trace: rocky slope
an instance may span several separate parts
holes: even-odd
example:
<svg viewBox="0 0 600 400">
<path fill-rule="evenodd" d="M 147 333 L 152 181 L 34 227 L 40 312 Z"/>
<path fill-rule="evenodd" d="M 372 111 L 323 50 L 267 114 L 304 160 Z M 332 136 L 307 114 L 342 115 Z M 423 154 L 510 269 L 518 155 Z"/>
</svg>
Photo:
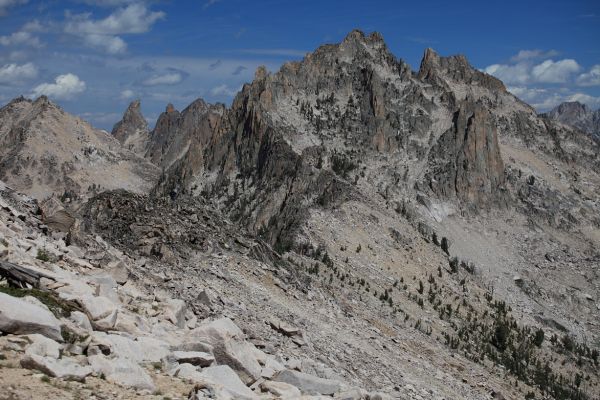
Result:
<svg viewBox="0 0 600 400">
<path fill-rule="evenodd" d="M 593 111 L 585 105 L 578 102 L 564 102 L 554 108 L 545 115 L 551 119 L 581 130 L 600 140 L 600 110 Z"/>
<path fill-rule="evenodd" d="M 121 190 L 104 191 L 77 208 L 54 202 L 41 203 L 37 234 L 25 233 L 18 216 L 6 216 L 11 249 L 28 244 L 22 237 L 45 235 L 84 250 L 84 260 L 103 272 L 113 271 L 115 256 L 125 264 L 144 300 L 122 298 L 125 316 L 157 328 L 128 335 L 135 343 L 145 336 L 170 342 L 169 352 L 180 351 L 176 337 L 228 317 L 245 335 L 233 334 L 236 345 L 211 344 L 216 364 L 229 366 L 243 384 L 230 386 L 253 396 L 288 398 L 315 394 L 350 399 L 464 399 L 507 398 L 593 399 L 599 397 L 598 354 L 600 339 L 599 311 L 600 207 L 599 145 L 588 135 L 542 116 L 508 92 L 500 81 L 471 67 L 464 56 L 443 57 L 428 48 L 417 72 L 389 52 L 381 35 L 352 31 L 341 43 L 322 46 L 299 62 L 287 63 L 275 74 L 259 68 L 253 81 L 243 87 L 229 108 L 197 100 L 180 113 L 169 105 L 143 144 L 145 158 L 164 170 L 157 184 L 148 195 Z M 190 398 L 229 398 L 205 380 L 208 366 L 185 370 L 196 385 Z M 176 317 L 166 324 L 168 299 L 181 299 L 189 310 L 181 327 Z M 118 129 L 126 140 L 133 133 L 140 111 L 134 102 Z M 272 358 L 286 369 L 287 392 L 274 383 Z M 94 345 L 78 361 L 94 369 Z M 163 366 L 168 385 L 179 385 Z M 16 264 L 23 251 L 6 254 Z M 151 311 L 143 301 L 153 301 Z"/>
<path fill-rule="evenodd" d="M 136 192 L 147 192 L 158 177 L 158 169 L 121 146 L 110 134 L 93 128 L 84 121 L 65 112 L 43 96 L 33 101 L 23 98 L 15 99 L 0 110 L 0 177 L 15 188 L 41 199 L 49 197 L 53 194 L 63 195 L 74 200 L 79 197 L 85 199 L 105 189 L 123 188 Z"/>
</svg>

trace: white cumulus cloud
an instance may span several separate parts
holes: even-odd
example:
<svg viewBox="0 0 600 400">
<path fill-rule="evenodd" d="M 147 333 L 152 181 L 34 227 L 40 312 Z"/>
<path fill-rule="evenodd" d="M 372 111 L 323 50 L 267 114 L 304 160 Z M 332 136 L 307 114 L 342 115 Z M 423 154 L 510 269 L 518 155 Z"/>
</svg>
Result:
<svg viewBox="0 0 600 400">
<path fill-rule="evenodd" d="M 36 97 L 43 95 L 56 99 L 70 99 L 86 90 L 86 84 L 78 76 L 71 73 L 56 76 L 54 83 L 43 83 L 35 87 L 32 91 L 31 97 Z"/>
<path fill-rule="evenodd" d="M 94 34 L 91 34 L 84 36 L 83 41 L 90 47 L 96 48 L 104 51 L 109 54 L 124 54 L 127 50 L 127 45 L 124 40 L 117 36 L 111 36 Z"/>
<path fill-rule="evenodd" d="M 600 64 L 593 66 L 590 71 L 582 74 L 578 77 L 576 81 L 578 85 L 583 86 L 600 86 Z"/>
<path fill-rule="evenodd" d="M 10 84 L 23 82 L 23 81 L 37 77 L 38 73 L 38 68 L 32 63 L 30 62 L 22 65 L 14 64 L 7 64 L 0 68 L 0 84 Z"/>
<path fill-rule="evenodd" d="M 144 4 L 140 3 L 134 3 L 116 10 L 107 17 L 103 19 L 95 20 L 91 18 L 91 14 L 87 13 L 74 15 L 68 15 L 68 19 L 64 29 L 65 32 L 83 38 L 83 42 L 90 47 L 99 49 L 111 54 L 121 54 L 127 51 L 127 45 L 123 39 L 117 35 L 130 34 L 140 34 L 149 31 L 155 22 L 165 17 L 165 13 L 160 11 L 155 12 L 148 10 Z"/>
<path fill-rule="evenodd" d="M 145 86 L 170 85 L 173 85 L 179 83 L 183 80 L 183 75 L 179 72 L 170 72 L 160 75 L 156 75 L 145 80 L 141 83 Z"/>
<path fill-rule="evenodd" d="M 501 80 L 505 83 L 510 84 L 522 84 L 527 83 L 530 79 L 529 66 L 525 64 L 508 65 L 498 64 L 494 64 L 485 68 L 484 71 L 485 72 L 496 77 Z"/>
<path fill-rule="evenodd" d="M 580 71 L 581 68 L 575 60 L 571 59 L 564 59 L 556 62 L 551 60 L 547 60 L 533 67 L 531 73 L 533 80 L 545 83 L 566 83 L 572 75 Z"/>
<path fill-rule="evenodd" d="M 553 50 L 547 52 L 540 50 L 521 50 L 518 54 L 512 57 L 510 62 L 506 64 L 494 64 L 484 68 L 484 72 L 488 73 L 500 79 L 507 84 L 512 85 L 516 84 L 521 85 L 531 83 L 564 83 L 570 81 L 574 75 L 581 70 L 581 66 L 573 59 L 564 59 L 556 61 L 549 59 L 541 61 L 541 59 L 559 54 Z"/>
</svg>

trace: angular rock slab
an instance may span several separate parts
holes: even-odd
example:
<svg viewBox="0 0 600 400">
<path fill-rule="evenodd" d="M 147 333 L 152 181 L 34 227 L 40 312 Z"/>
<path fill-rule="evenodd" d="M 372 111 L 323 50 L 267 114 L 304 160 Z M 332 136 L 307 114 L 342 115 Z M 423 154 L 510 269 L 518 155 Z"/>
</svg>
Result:
<svg viewBox="0 0 600 400">
<path fill-rule="evenodd" d="M 84 382 L 86 377 L 90 375 L 93 371 L 89 366 L 82 366 L 69 358 L 57 359 L 31 354 L 24 356 L 21 360 L 20 363 L 23 368 L 38 370 L 49 376 L 59 378 L 65 380 L 70 380 Z"/>
<path fill-rule="evenodd" d="M 276 374 L 273 379 L 274 381 L 287 383 L 300 389 L 303 394 L 316 395 L 332 395 L 340 390 L 341 384 L 337 381 L 321 378 L 293 370 L 287 369 Z"/>
<path fill-rule="evenodd" d="M 110 359 L 100 355 L 88 356 L 88 360 L 95 373 L 104 374 L 107 381 L 126 387 L 141 390 L 147 390 L 152 392 L 156 389 L 154 383 L 146 371 L 133 361 L 125 358 L 114 358 Z"/>
<path fill-rule="evenodd" d="M 0 292 L 0 332 L 16 334 L 30 334 L 37 333 L 60 342 L 64 341 L 61 334 L 61 323 L 53 314 L 46 309 Z"/>
<path fill-rule="evenodd" d="M 257 397 L 254 392 L 243 383 L 235 372 L 229 366 L 223 365 L 204 368 L 199 376 L 202 381 L 202 383 L 210 387 L 215 394 L 215 398 L 250 400 L 255 400 Z"/>
<path fill-rule="evenodd" d="M 28 339 L 31 341 L 31 345 L 27 347 L 25 354 L 28 355 L 34 355 L 56 359 L 60 358 L 61 345 L 57 342 L 40 334 L 31 334 L 33 335 L 28 335 Z"/>
</svg>

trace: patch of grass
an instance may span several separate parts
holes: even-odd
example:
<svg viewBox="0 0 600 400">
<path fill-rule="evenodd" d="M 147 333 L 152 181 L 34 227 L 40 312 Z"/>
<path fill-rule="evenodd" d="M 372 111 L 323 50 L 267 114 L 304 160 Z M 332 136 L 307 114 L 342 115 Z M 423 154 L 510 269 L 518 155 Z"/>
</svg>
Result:
<svg viewBox="0 0 600 400">
<path fill-rule="evenodd" d="M 31 296 L 36 298 L 49 308 L 52 313 L 58 318 L 70 316 L 71 312 L 76 310 L 72 305 L 49 292 L 43 291 L 35 288 L 29 289 L 16 288 L 7 286 L 0 286 L 0 292 L 4 293 L 13 297 L 21 298 L 27 296 Z"/>
<path fill-rule="evenodd" d="M 36 258 L 41 261 L 46 262 L 50 261 L 50 256 L 48 252 L 44 249 L 38 249 Z"/>
<path fill-rule="evenodd" d="M 153 369 L 158 370 L 160 370 L 162 367 L 162 363 L 160 362 L 154 362 L 150 365 L 152 365 Z"/>
<path fill-rule="evenodd" d="M 1 239 L 0 240 L 0 245 L 1 243 L 4 247 L 8 247 L 9 245 L 7 241 L 3 238 Z"/>
<path fill-rule="evenodd" d="M 41 381 L 45 383 L 49 383 L 51 382 L 50 378 L 46 375 L 45 375 L 41 377 Z"/>
<path fill-rule="evenodd" d="M 68 343 L 72 344 L 85 341 L 89 336 L 90 335 L 83 336 L 79 335 L 70 329 L 64 326 L 62 327 L 61 328 L 61 335 L 66 343 Z"/>
</svg>

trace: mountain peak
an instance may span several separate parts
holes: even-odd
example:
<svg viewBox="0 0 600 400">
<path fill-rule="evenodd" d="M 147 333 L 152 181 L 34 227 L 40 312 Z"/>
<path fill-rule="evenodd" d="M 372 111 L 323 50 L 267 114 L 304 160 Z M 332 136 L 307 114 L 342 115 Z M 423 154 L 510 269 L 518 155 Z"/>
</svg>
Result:
<svg viewBox="0 0 600 400">
<path fill-rule="evenodd" d="M 547 117 L 554 120 L 581 130 L 591 135 L 596 139 L 600 139 L 600 109 L 596 111 L 591 110 L 588 106 L 577 101 L 571 101 L 569 102 L 564 102 L 560 104 L 547 113 Z"/>
<path fill-rule="evenodd" d="M 145 148 L 145 144 L 149 133 L 147 123 L 141 111 L 141 103 L 138 98 L 130 103 L 123 116 L 122 120 L 115 124 L 112 131 L 112 135 L 125 147 L 139 155 L 143 155 Z"/>
<path fill-rule="evenodd" d="M 444 57 L 439 55 L 434 49 L 427 48 L 424 53 L 417 76 L 423 81 L 437 85 L 446 86 L 450 87 L 455 84 L 479 85 L 493 91 L 498 91 L 505 92 L 506 88 L 502 82 L 496 78 L 472 67 L 466 57 L 462 54 Z"/>
</svg>

